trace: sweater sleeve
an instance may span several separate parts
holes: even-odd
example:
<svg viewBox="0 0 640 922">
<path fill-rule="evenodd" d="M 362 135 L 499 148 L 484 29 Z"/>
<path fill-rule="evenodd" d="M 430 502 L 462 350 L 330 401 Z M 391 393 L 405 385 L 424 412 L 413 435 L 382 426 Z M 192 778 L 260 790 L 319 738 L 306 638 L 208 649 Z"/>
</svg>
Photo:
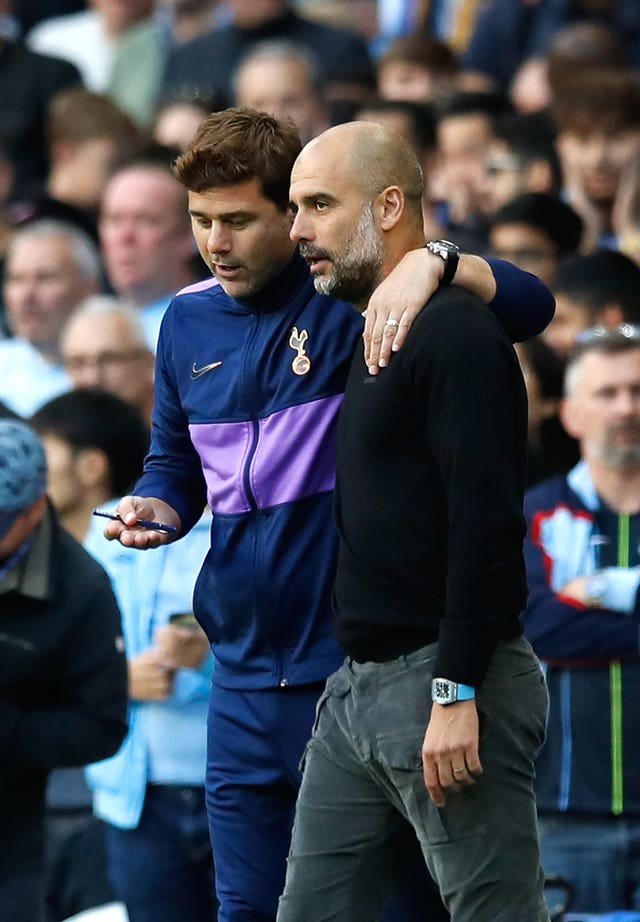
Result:
<svg viewBox="0 0 640 922">
<path fill-rule="evenodd" d="M 158 498 L 168 503 L 179 515 L 181 522 L 181 536 L 187 533 L 200 518 L 206 503 L 206 487 L 199 457 L 191 441 L 187 416 L 182 408 L 177 383 L 172 372 L 170 327 L 168 318 L 166 314 L 161 327 L 157 353 L 154 392 L 154 404 L 150 450 L 145 460 L 144 471 L 133 491 L 138 495 Z"/>
<path fill-rule="evenodd" d="M 439 648 L 435 674 L 474 686 L 480 686 L 499 636 L 519 633 L 518 617 L 526 598 L 522 544 L 525 529 L 522 508 L 526 430 L 526 400 L 521 376 L 513 350 L 487 310 L 463 303 L 446 309 L 430 327 L 431 356 L 422 367 L 425 376 L 421 388 L 428 395 L 427 416 L 427 438 L 441 476 L 448 509 L 448 565 L 445 615 L 439 626 Z"/>
<path fill-rule="evenodd" d="M 551 292 L 542 281 L 532 274 L 522 270 L 507 261 L 494 258 L 486 258 L 495 277 L 497 289 L 493 300 L 489 303 L 489 307 L 500 321 L 512 342 L 520 342 L 538 334 L 543 331 L 553 318 L 555 307 L 555 301 Z"/>
<path fill-rule="evenodd" d="M 553 591 L 550 582 L 553 564 L 536 537 L 533 521 L 536 511 L 528 498 L 525 505 L 528 529 L 525 545 L 525 558 L 529 591 L 528 603 L 522 615 L 526 635 L 539 657 L 551 661 L 604 661 L 621 657 L 638 655 L 640 647 L 640 626 L 636 616 L 607 609 L 591 608 L 568 600 Z"/>
</svg>

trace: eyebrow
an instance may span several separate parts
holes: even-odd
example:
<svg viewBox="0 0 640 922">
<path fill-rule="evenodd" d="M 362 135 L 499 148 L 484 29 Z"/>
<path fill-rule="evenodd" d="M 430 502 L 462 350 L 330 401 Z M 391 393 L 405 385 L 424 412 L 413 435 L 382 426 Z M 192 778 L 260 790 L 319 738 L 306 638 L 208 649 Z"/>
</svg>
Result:
<svg viewBox="0 0 640 922">
<path fill-rule="evenodd" d="M 227 220 L 231 218 L 250 218 L 255 216 L 255 212 L 244 209 L 237 209 L 239 210 L 224 212 L 217 215 L 215 220 Z M 189 209 L 189 215 L 198 218 L 203 218 L 208 220 L 212 220 L 211 215 L 207 213 L 193 209 Z"/>
<path fill-rule="evenodd" d="M 330 203 L 335 203 L 339 200 L 335 196 L 327 192 L 317 191 L 318 192 L 311 193 L 301 196 L 299 200 L 300 204 L 311 205 L 319 199 L 323 199 Z M 289 205 L 290 208 L 296 208 L 300 206 L 290 198 Z"/>
</svg>

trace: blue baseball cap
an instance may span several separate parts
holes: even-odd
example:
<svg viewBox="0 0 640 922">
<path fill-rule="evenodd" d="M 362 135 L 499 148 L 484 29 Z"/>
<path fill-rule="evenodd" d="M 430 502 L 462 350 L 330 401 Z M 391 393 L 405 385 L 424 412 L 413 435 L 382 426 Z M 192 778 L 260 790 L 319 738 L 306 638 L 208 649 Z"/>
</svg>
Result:
<svg viewBox="0 0 640 922">
<path fill-rule="evenodd" d="M 21 512 L 32 504 L 46 493 L 47 475 L 46 456 L 41 442 L 35 432 L 25 423 L 12 420 L 0 420 L 0 540 L 8 532 Z"/>
</svg>

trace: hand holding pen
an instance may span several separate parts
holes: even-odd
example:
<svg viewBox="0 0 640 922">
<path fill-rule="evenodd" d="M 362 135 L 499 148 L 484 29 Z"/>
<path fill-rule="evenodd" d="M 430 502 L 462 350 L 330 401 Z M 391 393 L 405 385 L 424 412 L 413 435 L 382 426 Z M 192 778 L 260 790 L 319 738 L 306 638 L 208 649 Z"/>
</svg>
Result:
<svg viewBox="0 0 640 922">
<path fill-rule="evenodd" d="M 145 549 L 168 543 L 176 537 L 180 529 L 180 520 L 175 510 L 162 500 L 152 497 L 126 496 L 121 500 L 113 513 L 94 509 L 94 514 L 103 516 L 109 520 L 104 530 L 104 536 L 109 540 L 117 540 L 124 546 Z"/>
</svg>

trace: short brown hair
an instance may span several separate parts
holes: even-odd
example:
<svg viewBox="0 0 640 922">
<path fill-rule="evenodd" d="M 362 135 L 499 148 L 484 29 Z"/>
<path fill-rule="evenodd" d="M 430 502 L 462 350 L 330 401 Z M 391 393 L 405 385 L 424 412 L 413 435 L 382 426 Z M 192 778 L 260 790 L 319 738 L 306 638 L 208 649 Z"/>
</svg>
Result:
<svg viewBox="0 0 640 922">
<path fill-rule="evenodd" d="M 400 37 L 394 40 L 380 57 L 377 65 L 378 71 L 388 63 L 405 63 L 419 66 L 436 75 L 451 77 L 455 76 L 459 70 L 458 60 L 454 52 L 446 43 L 431 37 L 419 30 L 409 35 Z"/>
<path fill-rule="evenodd" d="M 567 75 L 556 88 L 552 111 L 557 130 L 586 134 L 594 128 L 610 133 L 638 127 L 640 123 L 640 80 L 634 72 L 607 68 L 594 68 L 589 71 L 580 70 L 572 75 Z"/>
<path fill-rule="evenodd" d="M 138 139 L 138 130 L 130 116 L 120 108 L 105 95 L 92 92 L 82 87 L 74 87 L 57 92 L 49 106 L 47 122 L 47 130 L 49 142 L 67 141 L 75 143 L 83 143 L 90 140 L 109 137 L 122 145 L 133 144 Z"/>
<path fill-rule="evenodd" d="M 291 169 L 302 147 L 294 122 L 287 120 L 280 121 L 267 114 L 248 108 L 237 107 L 210 114 L 200 125 L 186 151 L 176 159 L 173 169 L 177 178 L 189 191 L 200 193 L 216 187 L 233 185 L 257 178 L 264 194 L 283 212 L 288 208 Z"/>
</svg>

